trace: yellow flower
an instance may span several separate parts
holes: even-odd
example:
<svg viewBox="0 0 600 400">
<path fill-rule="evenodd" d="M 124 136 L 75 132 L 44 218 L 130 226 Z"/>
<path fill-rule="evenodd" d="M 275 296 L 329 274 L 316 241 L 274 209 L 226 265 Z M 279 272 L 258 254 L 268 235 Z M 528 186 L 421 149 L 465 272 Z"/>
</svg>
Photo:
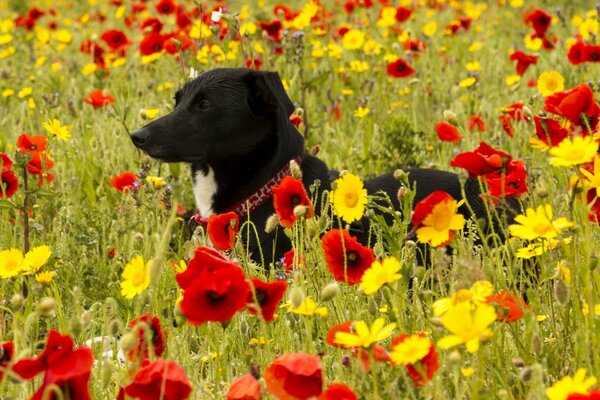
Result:
<svg viewBox="0 0 600 400">
<path fill-rule="evenodd" d="M 47 284 L 52 282 L 52 281 L 57 275 L 58 274 L 54 271 L 49 271 L 45 272 L 42 272 L 37 274 L 35 277 L 36 282 L 43 284 Z"/>
<path fill-rule="evenodd" d="M 61 125 L 60 121 L 56 119 L 48 119 L 43 125 L 44 129 L 53 135 L 64 141 L 68 141 L 71 137 L 70 132 L 71 125 Z"/>
<path fill-rule="evenodd" d="M 17 96 L 20 98 L 24 98 L 32 94 L 33 91 L 31 87 L 25 87 L 18 92 Z"/>
<path fill-rule="evenodd" d="M 437 22 L 435 21 L 431 21 L 424 25 L 424 26 L 422 30 L 423 34 L 428 37 L 432 37 L 436 33 L 438 26 Z"/>
<path fill-rule="evenodd" d="M 534 51 L 538 51 L 542 47 L 543 43 L 542 39 L 538 38 L 534 38 L 530 35 L 526 35 L 524 41 L 525 47 L 530 50 Z"/>
<path fill-rule="evenodd" d="M 370 113 L 370 109 L 367 107 L 363 107 L 359 106 L 355 111 L 354 114 L 355 117 L 359 118 L 363 118 Z"/>
<path fill-rule="evenodd" d="M 480 64 L 478 61 L 474 61 L 472 62 L 467 62 L 466 65 L 466 69 L 471 72 L 479 71 L 480 69 Z"/>
<path fill-rule="evenodd" d="M 356 60 L 352 60 L 349 64 L 351 70 L 355 72 L 362 72 L 366 71 L 370 69 L 369 64 L 365 61 Z"/>
<path fill-rule="evenodd" d="M 16 276 L 22 271 L 23 261 L 23 255 L 21 251 L 15 248 L 10 248 L 12 249 L 0 251 L 0 278 L 8 278 Z"/>
<path fill-rule="evenodd" d="M 150 183 L 156 188 L 158 188 L 163 186 L 166 184 L 164 180 L 164 178 L 155 176 L 147 176 L 146 179 L 146 181 Z"/>
<path fill-rule="evenodd" d="M 423 334 L 414 334 L 397 344 L 391 349 L 390 358 L 395 365 L 404 365 L 413 364 L 423 359 L 430 351 L 432 344 L 431 340 Z"/>
<path fill-rule="evenodd" d="M 445 298 L 435 301 L 432 306 L 434 316 L 440 316 L 456 305 L 463 302 L 468 302 L 474 306 L 487 303 L 487 298 L 493 294 L 493 285 L 488 281 L 476 281 L 471 287 L 470 289 L 461 289 L 448 298 Z"/>
<path fill-rule="evenodd" d="M 572 138 L 567 138 L 561 141 L 557 146 L 550 149 L 550 154 L 554 156 L 550 159 L 550 163 L 555 166 L 569 166 L 581 164 L 591 161 L 597 153 L 598 149 L 598 143 L 591 135 L 585 137 L 577 136 Z"/>
<path fill-rule="evenodd" d="M 454 234 L 452 231 L 461 230 L 465 223 L 464 216 L 455 212 L 460 205 L 453 199 L 449 199 L 440 202 L 434 206 L 432 210 L 422 222 L 422 226 L 416 230 L 417 238 L 421 243 L 428 243 L 432 246 L 436 247 L 445 244 L 452 239 Z"/>
<path fill-rule="evenodd" d="M 8 97 L 12 96 L 15 92 L 13 89 L 7 88 L 8 89 L 4 89 L 1 93 L 2 97 Z"/>
<path fill-rule="evenodd" d="M 88 76 L 94 73 L 98 68 L 96 64 L 94 63 L 88 63 L 82 67 L 81 72 L 84 76 Z"/>
<path fill-rule="evenodd" d="M 570 285 L 572 281 L 572 278 L 571 271 L 564 260 L 562 260 L 557 263 L 557 277 L 563 281 L 566 285 Z"/>
<path fill-rule="evenodd" d="M 557 237 L 563 229 L 573 226 L 573 223 L 569 222 L 564 216 L 552 222 L 553 213 L 550 205 L 541 205 L 535 210 L 532 208 L 528 208 L 525 213 L 515 217 L 515 221 L 519 224 L 513 224 L 509 226 L 510 235 L 527 240 L 534 240 L 539 238 L 550 239 Z"/>
<path fill-rule="evenodd" d="M 600 189 L 600 156 L 596 155 L 594 158 L 593 173 L 590 172 L 584 168 L 580 168 L 580 171 L 583 176 L 585 180 L 586 185 L 591 188 Z"/>
<path fill-rule="evenodd" d="M 36 272 L 47 262 L 51 255 L 51 252 L 49 247 L 45 245 L 35 247 L 26 254 L 23 260 L 23 264 L 22 269 L 24 270 L 24 274 L 28 275 Z"/>
<path fill-rule="evenodd" d="M 461 373 L 464 377 L 468 377 L 472 375 L 476 371 L 472 368 L 468 367 L 463 367 L 465 368 L 461 368 Z"/>
<path fill-rule="evenodd" d="M 383 264 L 377 260 L 373 262 L 370 268 L 365 271 L 361 279 L 360 286 L 366 295 L 370 295 L 376 293 L 384 284 L 392 283 L 401 278 L 401 274 L 397 273 L 401 268 L 401 263 L 394 257 L 388 257 L 383 260 Z"/>
<path fill-rule="evenodd" d="M 480 50 L 483 48 L 483 44 L 481 42 L 477 42 L 477 41 L 471 44 L 468 49 L 469 52 L 475 52 Z"/>
<path fill-rule="evenodd" d="M 342 41 L 342 45 L 344 49 L 349 50 L 354 50 L 361 49 L 365 41 L 365 35 L 362 31 L 355 29 L 351 29 L 343 36 Z"/>
<path fill-rule="evenodd" d="M 539 77 L 537 81 L 537 88 L 540 93 L 545 97 L 549 96 L 553 94 L 564 90 L 564 78 L 559 72 L 555 71 L 544 71 Z"/>
<path fill-rule="evenodd" d="M 306 297 L 305 301 L 297 308 L 292 308 L 291 303 L 285 304 L 283 306 L 288 308 L 288 312 L 290 311 L 296 314 L 311 316 L 316 314 L 322 317 L 327 316 L 328 312 L 327 307 L 319 307 L 317 303 L 310 297 Z"/>
<path fill-rule="evenodd" d="M 142 117 L 145 119 L 151 120 L 155 118 L 159 114 L 160 110 L 159 108 L 155 108 L 153 109 L 149 109 L 141 110 L 142 112 Z"/>
<path fill-rule="evenodd" d="M 539 243 L 534 243 L 524 247 L 520 249 L 515 253 L 516 257 L 520 258 L 527 259 L 543 254 L 549 250 L 556 248 L 560 241 L 553 239 L 545 240 Z"/>
<path fill-rule="evenodd" d="M 468 88 L 474 85 L 477 81 L 478 80 L 474 77 L 469 77 L 465 79 L 461 81 L 460 80 L 459 86 L 464 88 Z"/>
<path fill-rule="evenodd" d="M 121 287 L 121 294 L 126 298 L 131 299 L 145 290 L 149 286 L 150 280 L 149 268 L 152 261 L 152 259 L 145 263 L 142 256 L 137 256 L 127 264 L 122 274 L 123 279 L 120 285 Z"/>
<path fill-rule="evenodd" d="M 347 172 L 335 181 L 336 186 L 331 195 L 331 200 L 335 214 L 348 223 L 361 219 L 364 213 L 367 202 L 367 191 L 364 189 L 362 180 L 357 176 Z"/>
<path fill-rule="evenodd" d="M 354 333 L 342 332 L 337 332 L 335 335 L 334 342 L 348 348 L 359 347 L 369 348 L 372 344 L 386 339 L 391 335 L 396 326 L 395 322 L 385 326 L 385 320 L 382 318 L 377 318 L 369 328 L 364 321 L 356 321 L 354 324 Z"/>
<path fill-rule="evenodd" d="M 467 350 L 472 353 L 476 352 L 479 348 L 481 339 L 488 339 L 493 335 L 489 325 L 496 320 L 496 312 L 494 307 L 488 304 L 478 304 L 473 311 L 469 302 L 462 302 L 449 309 L 441 318 L 441 323 L 452 333 L 437 341 L 440 348 L 447 349 L 464 343 Z"/>
<path fill-rule="evenodd" d="M 566 400 L 570 394 L 586 394 L 590 388 L 596 384 L 597 380 L 594 376 L 585 378 L 587 370 L 585 368 L 579 368 L 573 377 L 567 376 L 553 384 L 552 386 L 545 391 L 549 400 Z"/>
<path fill-rule="evenodd" d="M 513 75 L 511 75 L 506 78 L 505 81 L 508 86 L 512 86 L 519 82 L 521 78 L 521 76 L 517 74 Z"/>
</svg>

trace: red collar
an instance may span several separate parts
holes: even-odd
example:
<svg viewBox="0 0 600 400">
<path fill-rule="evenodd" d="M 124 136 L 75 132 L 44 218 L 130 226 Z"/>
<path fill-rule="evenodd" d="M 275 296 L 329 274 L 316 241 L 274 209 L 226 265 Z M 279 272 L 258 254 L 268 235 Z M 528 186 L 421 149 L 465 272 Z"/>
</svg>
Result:
<svg viewBox="0 0 600 400">
<path fill-rule="evenodd" d="M 233 211 L 241 217 L 247 216 L 249 212 L 253 211 L 262 205 L 272 197 L 272 189 L 280 184 L 284 177 L 291 175 L 291 171 L 290 162 L 294 160 L 298 165 L 301 165 L 301 156 L 295 157 L 289 162 L 285 164 L 283 168 L 263 185 L 248 197 L 239 201 L 226 210 L 222 213 Z M 198 225 L 206 226 L 208 222 L 208 217 L 201 216 L 199 211 L 197 211 L 192 218 Z"/>
</svg>

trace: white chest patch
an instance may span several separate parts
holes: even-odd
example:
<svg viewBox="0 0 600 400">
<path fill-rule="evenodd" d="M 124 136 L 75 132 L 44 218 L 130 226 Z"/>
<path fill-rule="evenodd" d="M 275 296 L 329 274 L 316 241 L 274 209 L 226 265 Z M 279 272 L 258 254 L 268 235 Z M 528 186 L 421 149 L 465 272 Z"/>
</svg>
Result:
<svg viewBox="0 0 600 400">
<path fill-rule="evenodd" d="M 208 172 L 205 174 L 201 171 L 196 172 L 193 190 L 198 211 L 202 217 L 207 218 L 213 213 L 213 198 L 217 191 L 217 183 L 214 178 L 214 171 L 208 166 Z"/>
</svg>

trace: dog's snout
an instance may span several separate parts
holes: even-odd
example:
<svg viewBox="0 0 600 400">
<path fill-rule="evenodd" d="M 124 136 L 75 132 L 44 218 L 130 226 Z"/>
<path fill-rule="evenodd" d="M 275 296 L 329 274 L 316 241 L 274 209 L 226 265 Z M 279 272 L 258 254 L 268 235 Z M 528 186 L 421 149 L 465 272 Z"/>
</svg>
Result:
<svg viewBox="0 0 600 400">
<path fill-rule="evenodd" d="M 134 144 L 139 147 L 140 146 L 147 142 L 150 136 L 150 132 L 146 129 L 142 128 L 138 129 L 131 134 L 131 138 Z"/>
</svg>

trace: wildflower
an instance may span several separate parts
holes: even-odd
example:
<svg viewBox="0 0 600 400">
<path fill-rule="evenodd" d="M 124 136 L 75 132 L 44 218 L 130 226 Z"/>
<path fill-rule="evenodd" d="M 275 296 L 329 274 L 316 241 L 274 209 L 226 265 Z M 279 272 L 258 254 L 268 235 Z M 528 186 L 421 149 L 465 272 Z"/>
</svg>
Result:
<svg viewBox="0 0 600 400">
<path fill-rule="evenodd" d="M 88 97 L 84 98 L 83 101 L 93 106 L 94 109 L 98 109 L 98 108 L 113 104 L 115 102 L 115 98 L 111 95 L 107 93 L 104 93 L 101 89 L 97 89 L 89 93 Z"/>
<path fill-rule="evenodd" d="M 229 212 L 217 215 L 211 215 L 208 220 L 207 231 L 209 238 L 216 249 L 221 250 L 229 250 L 232 248 L 239 229 L 239 216 L 234 212 Z"/>
<path fill-rule="evenodd" d="M 489 190 L 489 194 L 493 197 L 501 198 L 510 197 L 517 197 L 528 191 L 526 180 L 527 176 L 523 160 L 513 160 L 508 163 L 503 170 L 488 173 L 485 177 L 486 182 Z"/>
<path fill-rule="evenodd" d="M 516 84 L 520 81 L 521 77 L 521 76 L 517 74 L 515 75 L 511 75 L 507 77 L 506 76 L 505 82 L 508 86 L 512 86 Z"/>
<path fill-rule="evenodd" d="M 12 249 L 0 251 L 0 278 L 4 279 L 16 276 L 23 270 L 23 253 L 19 250 L 13 247 Z"/>
<path fill-rule="evenodd" d="M 450 165 L 463 168 L 467 170 L 470 178 L 486 175 L 486 174 L 500 170 L 504 165 L 512 160 L 512 156 L 509 154 L 495 149 L 486 143 L 481 141 L 479 145 L 474 151 L 461 153 L 456 156 L 450 163 Z"/>
<path fill-rule="evenodd" d="M 148 260 L 145 264 L 142 256 L 137 256 L 126 265 L 122 273 L 121 294 L 126 298 L 131 299 L 145 290 L 149 286 L 150 280 L 149 268 L 152 260 Z"/>
<path fill-rule="evenodd" d="M 395 323 L 385 325 L 385 320 L 382 318 L 377 318 L 369 328 L 364 321 L 355 321 L 353 328 L 354 332 L 347 332 L 339 331 L 335 333 L 334 343 L 350 348 L 355 347 L 360 347 L 369 348 L 375 343 L 387 339 L 392 333 L 396 326 Z"/>
<path fill-rule="evenodd" d="M 345 222 L 350 223 L 361 219 L 364 213 L 367 202 L 367 190 L 364 188 L 362 180 L 357 176 L 347 172 L 335 181 L 335 190 L 332 191 L 331 200 L 335 214 L 344 220 Z"/>
<path fill-rule="evenodd" d="M 273 361 L 265 370 L 264 377 L 268 392 L 276 398 L 283 399 L 307 399 L 321 395 L 323 385 L 322 368 L 319 357 L 303 353 L 286 353 Z"/>
<path fill-rule="evenodd" d="M 251 305 L 248 310 L 251 314 L 256 315 L 260 312 L 261 316 L 267 322 L 271 322 L 274 318 L 274 314 L 277 307 L 286 292 L 288 285 L 286 281 L 282 280 L 278 280 L 271 282 L 265 282 L 253 277 L 251 280 L 253 288 L 253 292 L 250 292 L 248 298 L 247 303 Z M 254 301 L 258 302 L 257 307 Z"/>
<path fill-rule="evenodd" d="M 568 130 L 564 128 L 560 122 L 554 118 L 546 117 L 534 116 L 535 132 L 537 138 L 546 146 L 556 146 L 566 138 L 569 136 Z"/>
<path fill-rule="evenodd" d="M 261 386 L 257 379 L 251 374 L 247 374 L 234 379 L 231 383 L 227 392 L 226 396 L 226 400 L 260 400 Z"/>
<path fill-rule="evenodd" d="M 412 335 L 403 334 L 393 339 L 391 346 L 390 361 L 395 365 L 404 365 L 415 387 L 420 387 L 432 379 L 439 368 L 439 359 L 434 345 L 424 332 L 420 332 Z"/>
<path fill-rule="evenodd" d="M 544 240 L 546 241 L 530 244 L 522 248 L 517 250 L 515 254 L 517 258 L 529 259 L 533 257 L 538 256 L 544 253 L 557 247 L 560 241 L 554 239 Z"/>
<path fill-rule="evenodd" d="M 593 92 L 587 84 L 580 84 L 580 85 L 566 91 L 559 92 L 545 98 L 544 103 L 544 111 L 546 111 L 561 116 L 567 119 L 576 126 L 590 129 L 593 131 L 597 125 L 600 114 L 600 107 L 595 101 Z"/>
<path fill-rule="evenodd" d="M 163 334 L 161 324 L 159 318 L 149 313 L 147 313 L 137 318 L 132 320 L 128 323 L 128 327 L 134 334 L 137 339 L 137 343 L 126 352 L 126 358 L 131 362 L 140 363 L 144 360 L 149 358 L 151 354 L 159 358 L 163 353 L 165 349 L 165 335 Z"/>
<path fill-rule="evenodd" d="M 155 4 L 155 8 L 158 13 L 162 15 L 168 15 L 172 14 L 176 12 L 177 7 L 176 3 L 172 0 L 160 0 Z"/>
<path fill-rule="evenodd" d="M 487 131 L 487 127 L 483 119 L 478 115 L 473 115 L 469 117 L 469 119 L 468 128 L 470 132 L 472 132 L 476 129 L 478 130 L 477 131 L 481 133 Z"/>
<path fill-rule="evenodd" d="M 37 135 L 31 136 L 23 132 L 17 139 L 16 145 L 21 153 L 44 152 L 47 147 L 47 138 L 41 135 Z"/>
<path fill-rule="evenodd" d="M 14 353 L 14 343 L 11 341 L 7 341 L 0 344 L 0 381 L 1 383 L 4 376 L 4 371 L 8 369 L 9 364 L 13 363 Z"/>
<path fill-rule="evenodd" d="M 51 252 L 49 247 L 45 245 L 35 247 L 29 251 L 28 251 L 23 260 L 22 268 L 25 275 L 35 273 L 47 262 L 51 255 Z"/>
<path fill-rule="evenodd" d="M 383 260 L 383 264 L 377 260 L 374 261 L 370 268 L 365 271 L 361 279 L 360 286 L 365 294 L 369 295 L 373 294 L 386 284 L 392 283 L 401 278 L 401 274 L 397 273 L 401 270 L 401 264 L 395 257 L 388 257 Z"/>
<path fill-rule="evenodd" d="M 510 56 L 510 61 L 517 61 L 516 70 L 517 74 L 520 76 L 524 75 L 529 66 L 537 63 L 538 57 L 532 55 L 528 55 L 521 51 L 514 51 Z"/>
<path fill-rule="evenodd" d="M 124 393 L 131 398 L 142 400 L 164 399 L 165 400 L 184 400 L 188 399 L 192 390 L 192 386 L 184 371 L 176 362 L 162 359 L 157 359 L 156 361 L 145 363 L 136 373 L 132 382 L 124 387 Z"/>
<path fill-rule="evenodd" d="M 578 369 L 573 377 L 568 376 L 554 383 L 551 387 L 546 390 L 547 397 L 551 400 L 565 400 L 572 394 L 586 394 L 592 386 L 596 385 L 597 379 L 592 376 L 586 378 L 586 374 L 587 370 L 583 368 Z"/>
<path fill-rule="evenodd" d="M 217 11 L 212 11 L 211 16 L 211 21 L 215 23 L 220 21 L 223 15 L 222 9 L 220 6 Z"/>
<path fill-rule="evenodd" d="M 155 118 L 159 114 L 160 110 L 159 108 L 153 108 L 151 109 L 146 109 L 141 111 L 143 111 L 142 116 L 144 119 L 151 120 Z"/>
<path fill-rule="evenodd" d="M 310 316 L 314 315 L 318 315 L 322 317 L 327 316 L 328 312 L 327 307 L 320 307 L 311 297 L 306 297 L 301 305 L 297 307 L 292 309 L 291 304 L 287 305 L 290 310 L 295 314 Z"/>
<path fill-rule="evenodd" d="M 445 122 L 438 122 L 435 126 L 437 134 L 440 140 L 455 143 L 459 142 L 462 138 L 461 134 L 457 127 L 449 123 Z"/>
<path fill-rule="evenodd" d="M 600 156 L 596 155 L 593 162 L 593 170 L 589 171 L 585 168 L 579 168 L 580 172 L 585 180 L 586 186 L 596 189 L 600 189 Z"/>
<path fill-rule="evenodd" d="M 13 170 L 3 167 L 0 173 L 0 199 L 5 198 L 10 198 L 18 191 L 19 181 L 17 176 Z"/>
<path fill-rule="evenodd" d="M 71 136 L 69 131 L 72 125 L 61 125 L 60 121 L 56 119 L 49 120 L 43 123 L 44 129 L 55 136 L 64 141 L 70 140 Z"/>
<path fill-rule="evenodd" d="M 311 202 L 307 195 L 302 181 L 289 176 L 285 176 L 278 186 L 273 188 L 273 201 L 275 210 L 279 218 L 279 220 L 284 227 L 291 228 L 296 220 L 297 218 L 294 212 L 294 209 L 299 206 L 304 206 L 309 210 L 305 215 L 306 219 L 314 215 L 314 210 Z"/>
<path fill-rule="evenodd" d="M 475 281 L 469 289 L 462 289 L 453 294 L 450 298 L 445 298 L 435 301 L 432 307 L 434 316 L 438 316 L 442 315 L 458 303 L 467 302 L 474 306 L 487 303 L 487 299 L 493 294 L 493 285 L 488 281 Z"/>
<path fill-rule="evenodd" d="M 560 92 L 564 90 L 564 79 L 560 73 L 556 71 L 544 71 L 539 77 L 537 81 L 537 88 L 541 95 L 545 97 L 555 94 L 554 93 Z"/>
<path fill-rule="evenodd" d="M 304 256 L 300 254 L 296 255 L 295 249 L 291 249 L 285 253 L 283 258 L 281 261 L 285 270 L 287 271 L 291 271 L 295 269 L 299 269 L 303 267 L 306 263 Z"/>
<path fill-rule="evenodd" d="M 44 349 L 39 356 L 31 358 L 22 358 L 12 365 L 12 371 L 24 380 L 31 380 L 40 373 L 44 373 L 43 383 L 33 395 L 31 399 L 40 399 L 45 398 L 44 393 L 50 393 L 52 388 L 63 393 L 67 393 L 74 398 L 85 400 L 91 400 L 91 395 L 89 391 L 89 382 L 94 359 L 91 349 L 83 346 L 75 349 L 73 339 L 67 335 L 62 335 L 54 330 L 50 330 Z"/>
<path fill-rule="evenodd" d="M 413 75 L 416 71 L 403 59 L 399 58 L 395 61 L 387 63 L 387 74 L 392 77 L 401 78 L 407 77 Z"/>
<path fill-rule="evenodd" d="M 531 310 L 531 307 L 527 305 L 523 299 L 515 294 L 503 290 L 498 294 L 490 296 L 487 299 L 488 304 L 495 306 L 497 311 L 497 320 L 503 322 L 513 322 L 523 318 L 524 312 Z"/>
<path fill-rule="evenodd" d="M 474 85 L 477 81 L 478 80 L 474 77 L 469 77 L 459 82 L 459 86 L 464 88 L 468 88 Z"/>
<path fill-rule="evenodd" d="M 354 391 L 350 387 L 345 384 L 341 383 L 331 383 L 324 392 L 323 391 L 317 400 L 358 400 L 358 397 Z"/>
<path fill-rule="evenodd" d="M 150 175 L 146 177 L 146 181 L 156 188 L 159 188 L 166 185 L 164 178 L 156 176 L 150 176 Z"/>
<path fill-rule="evenodd" d="M 446 336 L 438 341 L 438 346 L 444 349 L 450 348 L 460 344 L 465 344 L 467 350 L 472 353 L 476 352 L 479 348 L 481 338 L 488 338 L 492 336 L 492 331 L 488 326 L 496 320 L 496 313 L 495 308 L 487 304 L 477 304 L 474 309 L 468 302 L 461 302 L 452 307 L 445 313 L 441 316 L 441 323 L 450 331 L 451 335 Z"/>
<path fill-rule="evenodd" d="M 119 30 L 111 29 L 104 32 L 100 37 L 111 49 L 111 50 L 115 52 L 124 49 L 127 45 L 131 44 L 124 32 Z"/>
<path fill-rule="evenodd" d="M 361 49 L 365 41 L 365 35 L 362 31 L 355 29 L 351 29 L 345 33 L 342 39 L 342 45 L 344 49 L 349 50 L 356 50 Z"/>
<path fill-rule="evenodd" d="M 453 240 L 455 235 L 454 231 L 461 230 L 465 224 L 464 216 L 456 213 L 459 203 L 444 191 L 435 191 L 417 204 L 414 210 L 412 222 L 413 226 L 416 230 L 418 240 L 423 243 L 428 243 L 434 247 L 445 246 Z"/>
<path fill-rule="evenodd" d="M 324 251 L 325 259 L 329 270 L 337 281 L 346 282 L 351 285 L 359 283 L 364 273 L 372 264 L 375 259 L 373 254 L 373 250 L 360 244 L 355 238 L 350 236 L 347 230 L 333 229 L 324 234 L 322 238 L 322 247 Z"/>
<path fill-rule="evenodd" d="M 47 284 L 52 282 L 53 280 L 57 275 L 58 274 L 54 271 L 44 271 L 46 272 L 41 272 L 35 275 L 35 279 L 37 283 L 43 284 Z"/>
<path fill-rule="evenodd" d="M 250 293 L 250 289 L 243 271 L 238 265 L 225 257 L 200 247 L 184 272 L 176 276 L 177 281 L 183 292 L 183 298 L 180 304 L 181 311 L 192 325 L 201 325 L 209 321 L 216 321 L 221 322 L 230 320 L 236 313 L 245 307 Z"/>
<path fill-rule="evenodd" d="M 515 217 L 515 221 L 519 224 L 513 224 L 509 226 L 510 235 L 527 240 L 534 240 L 539 238 L 550 239 L 557 237 L 563 229 L 572 227 L 573 223 L 569 222 L 564 216 L 556 220 L 552 221 L 553 213 L 550 205 L 541 205 L 535 210 L 532 208 L 528 208 L 525 213 Z"/>
<path fill-rule="evenodd" d="M 53 161 L 45 153 L 41 153 L 38 151 L 29 152 L 31 159 L 27 165 L 27 170 L 29 174 L 36 175 L 38 176 L 38 184 L 41 185 L 45 182 L 50 183 L 54 178 L 53 174 L 46 172 L 53 167 Z"/>
<path fill-rule="evenodd" d="M 525 14 L 524 17 L 526 23 L 532 26 L 537 36 L 543 37 L 550 26 L 551 25 L 552 17 L 550 14 L 543 10 L 537 8 L 530 12 Z"/>
<path fill-rule="evenodd" d="M 438 25 L 436 21 L 430 21 L 424 25 L 422 31 L 425 36 L 430 37 L 434 36 L 437 31 Z"/>
<path fill-rule="evenodd" d="M 586 136 L 584 137 L 578 136 L 571 138 L 566 138 L 563 140 L 556 146 L 550 149 L 550 154 L 555 157 L 550 158 L 550 163 L 555 166 L 569 166 L 582 164 L 591 161 L 597 153 L 599 145 L 597 141 L 591 136 Z"/>
<path fill-rule="evenodd" d="M 110 184 L 116 189 L 122 192 L 127 193 L 133 188 L 137 187 L 139 185 L 139 181 L 136 175 L 132 172 L 126 171 L 110 179 Z"/>
<path fill-rule="evenodd" d="M 370 111 L 369 107 L 364 107 L 360 106 L 355 110 L 354 115 L 355 117 L 359 118 L 363 118 L 370 113 Z"/>
</svg>

